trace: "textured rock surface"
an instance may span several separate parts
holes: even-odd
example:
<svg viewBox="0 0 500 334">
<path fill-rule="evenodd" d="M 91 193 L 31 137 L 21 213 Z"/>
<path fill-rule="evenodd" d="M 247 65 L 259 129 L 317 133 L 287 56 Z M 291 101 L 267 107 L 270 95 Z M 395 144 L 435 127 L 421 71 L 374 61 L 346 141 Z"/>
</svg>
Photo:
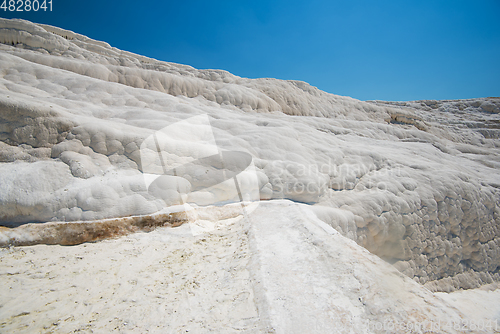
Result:
<svg viewBox="0 0 500 334">
<path fill-rule="evenodd" d="M 106 44 L 62 29 L 21 21 L 0 19 L 0 192 L 0 223 L 5 226 L 15 226 L 29 222 L 80 221 L 149 214 L 185 201 L 201 205 L 237 200 L 236 192 L 227 194 L 234 185 L 230 181 L 190 194 L 193 184 L 203 184 L 202 177 L 172 175 L 164 180 L 161 193 L 150 191 L 143 164 L 141 145 L 156 132 L 195 116 L 206 115 L 218 150 L 246 152 L 252 156 L 253 179 L 242 174 L 240 181 L 257 182 L 260 199 L 288 199 L 309 204 L 318 217 L 375 254 L 394 263 L 397 268 L 420 283 L 435 282 L 428 287 L 443 290 L 484 284 L 499 279 L 500 253 L 500 113 L 500 98 L 489 98 L 457 101 L 365 102 L 325 93 L 303 82 L 241 78 L 220 70 L 197 70 L 188 66 L 162 62 L 116 49 Z M 195 152 L 208 152 L 205 144 L 163 146 L 168 169 L 176 168 Z"/>
<path fill-rule="evenodd" d="M 0 249 L 0 283 L 3 289 L 0 299 L 0 328 L 6 332 L 26 333 L 39 332 L 75 332 L 228 333 L 388 333 L 462 333 L 471 328 L 469 320 L 494 322 L 499 316 L 490 310 L 487 314 L 474 313 L 473 319 L 450 305 L 462 305 L 453 298 L 478 301 L 473 294 L 449 296 L 450 303 L 400 273 L 396 269 L 318 219 L 307 206 L 285 200 L 256 203 L 247 206 L 249 215 L 244 219 L 240 205 L 228 205 L 229 210 L 240 206 L 239 214 L 229 219 L 217 218 L 217 207 L 204 212 L 204 218 L 215 223 L 211 231 L 194 235 L 192 223 L 175 228 L 161 228 L 149 233 L 137 233 L 117 239 L 68 247 L 40 245 Z M 492 324 L 485 330 L 475 330 L 476 333 L 492 333 Z M 481 297 L 493 297 L 482 290 Z"/>
</svg>

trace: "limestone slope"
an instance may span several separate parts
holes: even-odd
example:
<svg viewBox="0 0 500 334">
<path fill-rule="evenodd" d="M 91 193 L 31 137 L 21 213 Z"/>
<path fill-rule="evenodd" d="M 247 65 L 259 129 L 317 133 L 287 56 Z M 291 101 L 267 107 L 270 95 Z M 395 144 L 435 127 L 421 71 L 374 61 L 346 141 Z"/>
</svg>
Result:
<svg viewBox="0 0 500 334">
<path fill-rule="evenodd" d="M 107 44 L 61 29 L 18 20 L 1 20 L 0 25 L 0 204 L 0 221 L 3 226 L 13 227 L 28 223 L 59 221 L 72 222 L 151 214 L 168 207 L 186 202 L 199 206 L 240 200 L 231 178 L 213 185 L 220 169 L 215 162 L 211 166 L 195 164 L 219 152 L 238 152 L 251 156 L 251 164 L 236 177 L 241 186 L 240 195 L 253 200 L 286 199 L 311 205 L 318 217 L 363 247 L 395 264 L 400 270 L 420 283 L 433 282 L 432 288 L 444 290 L 489 283 L 499 278 L 500 254 L 500 179 L 499 100 L 495 98 L 454 101 L 364 102 L 323 92 L 303 82 L 241 78 L 221 70 L 198 70 L 188 66 L 162 62 L 116 49 Z M 151 189 L 151 176 L 166 174 Z M 176 172 L 180 166 L 185 167 L 184 174 Z"/>
<path fill-rule="evenodd" d="M 240 209 L 237 216 L 226 219 L 205 215 L 205 228 L 211 220 L 214 228 L 201 233 L 194 233 L 202 224 L 200 219 L 176 228 L 161 228 L 149 233 L 138 233 L 125 237 L 69 247 L 41 245 L 1 249 L 0 281 L 5 290 L 0 296 L 0 328 L 7 332 L 28 333 L 35 331 L 71 332 L 140 332 L 163 333 L 167 332 L 222 333 L 417 333 L 421 332 L 462 333 L 471 328 L 471 319 L 484 324 L 476 333 L 494 332 L 495 314 L 471 318 L 396 270 L 388 264 L 318 219 L 309 207 L 285 200 L 247 204 L 248 216 L 244 216 L 240 205 L 228 205 L 229 210 Z M 489 328 L 483 327 L 489 321 Z"/>
</svg>

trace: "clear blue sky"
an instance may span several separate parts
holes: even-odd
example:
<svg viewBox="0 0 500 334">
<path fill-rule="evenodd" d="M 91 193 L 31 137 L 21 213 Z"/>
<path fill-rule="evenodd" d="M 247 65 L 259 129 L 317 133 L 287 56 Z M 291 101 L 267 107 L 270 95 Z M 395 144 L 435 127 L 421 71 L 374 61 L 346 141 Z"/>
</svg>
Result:
<svg viewBox="0 0 500 334">
<path fill-rule="evenodd" d="M 265 77 L 301 80 L 328 92 L 364 100 L 374 99 L 387 100 L 446 99 L 500 96 L 500 0 L 424 0 L 358 1 L 296 0 L 162 1 L 137 1 L 53 0 L 53 13 L 10 13 L 0 10 L 0 17 L 17 17 L 61 27 L 107 42 L 116 47 L 161 60 L 191 65 L 197 68 L 213 68 L 227 70 L 239 76 L 252 78 Z"/>
</svg>

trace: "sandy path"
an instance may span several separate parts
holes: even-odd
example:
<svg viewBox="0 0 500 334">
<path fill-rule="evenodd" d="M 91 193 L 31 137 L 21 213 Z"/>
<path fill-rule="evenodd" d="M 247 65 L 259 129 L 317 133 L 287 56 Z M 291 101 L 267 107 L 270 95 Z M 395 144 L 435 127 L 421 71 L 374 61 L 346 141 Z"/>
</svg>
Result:
<svg viewBox="0 0 500 334">
<path fill-rule="evenodd" d="M 173 228 L 161 228 L 149 233 L 139 233 L 116 239 L 73 246 L 52 246 L 40 245 L 25 247 L 15 247 L 0 250 L 0 285 L 2 289 L 0 296 L 0 330 L 6 333 L 21 333 L 52 332 L 62 333 L 77 332 L 102 333 L 114 331 L 141 333 L 148 332 L 157 333 L 214 332 L 218 333 L 254 331 L 259 324 L 247 267 L 249 257 L 246 233 L 241 233 L 242 227 L 239 217 L 220 222 L 227 225 L 210 233 L 193 236 L 189 225 Z"/>
</svg>

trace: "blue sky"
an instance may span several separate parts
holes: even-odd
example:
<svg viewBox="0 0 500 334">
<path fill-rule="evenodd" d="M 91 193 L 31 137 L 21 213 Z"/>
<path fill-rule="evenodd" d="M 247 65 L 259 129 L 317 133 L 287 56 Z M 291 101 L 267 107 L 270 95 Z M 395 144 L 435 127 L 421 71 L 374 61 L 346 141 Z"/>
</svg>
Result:
<svg viewBox="0 0 500 334">
<path fill-rule="evenodd" d="M 336 1 L 317 0 L 299 1 L 292 0 L 172 1 L 99 1 L 53 0 L 53 12 L 21 13 L 10 13 L 0 10 L 0 17 L 9 18 L 16 17 L 57 26 L 108 42 L 113 46 L 157 59 L 191 65 L 197 68 L 214 68 L 227 70 L 239 76 L 252 78 L 267 77 L 305 81 L 325 91 L 364 100 L 376 99 L 384 100 L 451 99 L 500 96 L 500 0 L 441 1 L 435 0 L 360 1 L 356 0 Z"/>
</svg>

